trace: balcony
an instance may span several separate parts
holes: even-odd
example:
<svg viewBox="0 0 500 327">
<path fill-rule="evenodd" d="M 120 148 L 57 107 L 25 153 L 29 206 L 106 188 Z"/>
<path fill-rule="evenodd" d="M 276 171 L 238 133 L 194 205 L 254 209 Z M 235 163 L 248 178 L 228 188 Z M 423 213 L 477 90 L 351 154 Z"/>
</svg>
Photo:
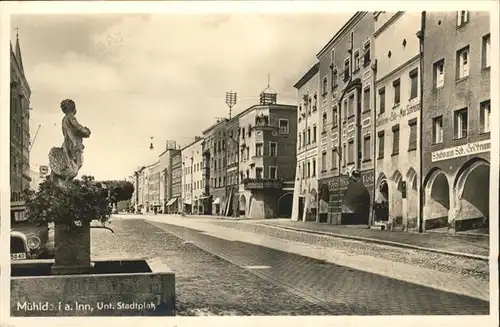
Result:
<svg viewBox="0 0 500 327">
<path fill-rule="evenodd" d="M 280 179 L 262 178 L 253 179 L 249 178 L 247 178 L 243 180 L 244 188 L 247 190 L 253 190 L 274 189 L 282 189 L 283 185 L 283 183 Z"/>
</svg>

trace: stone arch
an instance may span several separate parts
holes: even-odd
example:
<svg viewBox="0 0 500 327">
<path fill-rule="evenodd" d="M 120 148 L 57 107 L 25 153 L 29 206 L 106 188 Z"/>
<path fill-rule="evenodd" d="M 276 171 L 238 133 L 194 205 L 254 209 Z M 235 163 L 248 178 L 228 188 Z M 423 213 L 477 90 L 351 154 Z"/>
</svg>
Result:
<svg viewBox="0 0 500 327">
<path fill-rule="evenodd" d="M 410 229 L 416 228 L 418 224 L 418 176 L 416 170 L 412 167 L 410 167 L 406 175 L 407 187 L 407 194 L 406 209 L 407 215 L 406 220 L 407 218 L 406 226 Z"/>
<path fill-rule="evenodd" d="M 476 222 L 471 222 L 472 226 L 468 222 L 466 225 L 459 223 L 456 224 L 456 229 L 459 230 L 469 229 L 486 226 L 489 220 L 489 194 L 490 172 L 490 163 L 484 159 L 478 158 L 472 158 L 463 165 L 457 173 L 453 186 L 454 202 L 454 215 L 451 216 L 457 221 L 466 220 L 476 220 Z"/>
<path fill-rule="evenodd" d="M 425 220 L 424 223 L 424 227 L 426 230 L 444 227 L 446 227 L 448 223 L 448 217 L 450 206 L 450 191 L 448 179 L 446 175 L 441 169 L 434 167 L 429 171 L 424 180 L 424 204 L 423 215 Z"/>
<path fill-rule="evenodd" d="M 278 200 L 278 217 L 283 218 L 289 218 L 291 217 L 293 201 L 293 192 L 287 192 L 280 196 Z"/>
<path fill-rule="evenodd" d="M 403 187 L 403 176 L 399 170 L 396 170 L 392 176 L 393 187 L 392 188 L 389 212 L 390 217 L 392 220 L 392 225 L 397 228 L 403 226 L 403 199 L 402 195 Z"/>
<path fill-rule="evenodd" d="M 376 184 L 376 190 L 374 200 L 375 221 L 388 221 L 389 217 L 389 200 L 390 198 L 389 187 L 386 175 L 384 173 L 380 173 L 377 179 Z"/>
<path fill-rule="evenodd" d="M 243 216 L 244 218 L 246 211 L 246 198 L 244 194 L 241 194 L 239 200 L 239 210 L 240 216 Z"/>
</svg>

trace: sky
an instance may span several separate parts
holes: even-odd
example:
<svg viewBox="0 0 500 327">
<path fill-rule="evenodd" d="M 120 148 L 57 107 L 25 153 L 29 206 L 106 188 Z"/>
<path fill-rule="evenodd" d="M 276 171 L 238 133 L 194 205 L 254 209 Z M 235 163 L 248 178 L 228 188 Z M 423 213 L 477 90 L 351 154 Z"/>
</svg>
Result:
<svg viewBox="0 0 500 327">
<path fill-rule="evenodd" d="M 124 179 L 140 166 L 153 163 L 165 149 L 166 140 L 174 140 L 181 146 L 189 144 L 219 117 L 227 117 L 228 109 L 225 103 L 225 91 L 238 92 L 238 101 L 233 110 L 233 115 L 257 103 L 260 92 L 267 87 L 269 74 L 271 87 L 278 92 L 278 103 L 297 104 L 297 94 L 293 86 L 316 61 L 316 54 L 354 13 L 324 14 L 249 14 L 225 14 L 89 15 L 23 15 L 11 16 L 11 40 L 14 45 L 18 28 L 25 74 L 31 89 L 31 108 L 30 131 L 33 144 L 30 156 L 30 165 L 36 170 L 39 165 L 47 165 L 49 148 L 62 144 L 60 101 L 67 98 L 75 100 L 78 111 L 77 120 L 92 131 L 91 137 L 85 140 L 84 163 L 80 173 L 94 176 L 97 180 Z M 154 145 L 153 151 L 149 148 L 151 140 Z"/>
</svg>

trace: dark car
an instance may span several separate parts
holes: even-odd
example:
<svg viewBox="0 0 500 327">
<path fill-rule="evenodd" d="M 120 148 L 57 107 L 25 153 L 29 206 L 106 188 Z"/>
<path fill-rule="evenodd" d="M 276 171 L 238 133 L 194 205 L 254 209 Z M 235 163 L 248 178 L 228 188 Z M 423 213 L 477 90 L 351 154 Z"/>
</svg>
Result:
<svg viewBox="0 0 500 327">
<path fill-rule="evenodd" d="M 11 219 L 10 245 L 11 259 L 12 260 L 40 259 L 53 258 L 54 248 L 53 228 L 50 228 L 48 224 L 40 225 L 33 224 L 27 220 L 17 220 Z"/>
</svg>

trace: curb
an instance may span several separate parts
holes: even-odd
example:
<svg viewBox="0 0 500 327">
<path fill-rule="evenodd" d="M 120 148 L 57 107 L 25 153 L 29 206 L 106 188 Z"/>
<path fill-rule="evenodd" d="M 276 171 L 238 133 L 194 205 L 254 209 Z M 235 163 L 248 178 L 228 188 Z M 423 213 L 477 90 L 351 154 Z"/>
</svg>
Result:
<svg viewBox="0 0 500 327">
<path fill-rule="evenodd" d="M 479 260 L 489 262 L 489 257 L 485 256 L 472 254 L 449 251 L 430 248 L 397 242 L 364 237 L 347 235 L 328 232 L 309 230 L 295 227 L 283 226 L 277 226 L 267 223 L 258 223 L 258 224 L 274 228 L 293 231 L 326 236 L 355 240 L 384 245 L 394 246 L 395 247 L 411 249 L 424 251 L 466 258 L 471 259 Z"/>
</svg>

